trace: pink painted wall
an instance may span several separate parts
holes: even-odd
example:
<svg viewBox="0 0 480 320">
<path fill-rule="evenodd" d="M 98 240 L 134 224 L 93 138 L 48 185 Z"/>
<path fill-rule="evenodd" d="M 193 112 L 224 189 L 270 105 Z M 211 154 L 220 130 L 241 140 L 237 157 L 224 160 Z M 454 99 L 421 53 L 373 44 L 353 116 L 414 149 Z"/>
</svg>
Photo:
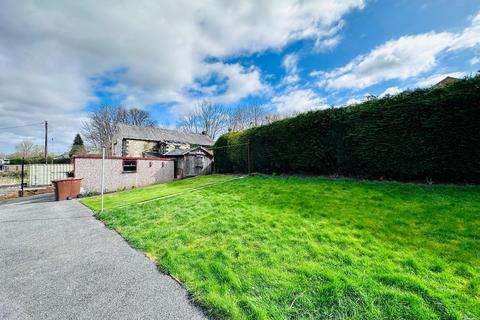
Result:
<svg viewBox="0 0 480 320">
<path fill-rule="evenodd" d="M 137 159 L 137 172 L 123 172 L 123 158 L 107 158 L 105 161 L 105 192 L 111 192 L 138 187 L 146 186 L 170 181 L 174 179 L 174 162 L 167 159 Z M 100 192 L 101 184 L 101 173 L 102 159 L 97 157 L 88 157 L 82 158 L 81 156 L 74 159 L 74 169 L 75 177 L 83 178 L 81 185 L 81 193 Z"/>
</svg>

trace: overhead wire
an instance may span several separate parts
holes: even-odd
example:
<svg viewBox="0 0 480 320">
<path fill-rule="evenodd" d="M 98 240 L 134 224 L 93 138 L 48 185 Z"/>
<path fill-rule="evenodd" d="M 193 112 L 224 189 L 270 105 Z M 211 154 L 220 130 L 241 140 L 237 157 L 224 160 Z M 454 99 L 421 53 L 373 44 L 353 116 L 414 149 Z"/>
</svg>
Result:
<svg viewBox="0 0 480 320">
<path fill-rule="evenodd" d="M 1 127 L 0 130 L 13 129 L 23 127 L 38 125 L 43 125 L 44 123 L 45 122 L 41 122 L 37 123 L 34 123 L 22 125 L 7 127 Z"/>
</svg>

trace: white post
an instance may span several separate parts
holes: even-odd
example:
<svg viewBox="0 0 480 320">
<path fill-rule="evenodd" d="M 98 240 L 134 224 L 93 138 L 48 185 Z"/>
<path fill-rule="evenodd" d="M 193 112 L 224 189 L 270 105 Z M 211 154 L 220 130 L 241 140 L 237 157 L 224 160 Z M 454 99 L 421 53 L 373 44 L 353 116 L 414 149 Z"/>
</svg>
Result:
<svg viewBox="0 0 480 320">
<path fill-rule="evenodd" d="M 105 159 L 105 153 L 106 149 L 104 145 L 102 148 L 102 161 L 101 180 L 101 212 L 103 212 L 104 206 L 104 177 Z"/>
</svg>

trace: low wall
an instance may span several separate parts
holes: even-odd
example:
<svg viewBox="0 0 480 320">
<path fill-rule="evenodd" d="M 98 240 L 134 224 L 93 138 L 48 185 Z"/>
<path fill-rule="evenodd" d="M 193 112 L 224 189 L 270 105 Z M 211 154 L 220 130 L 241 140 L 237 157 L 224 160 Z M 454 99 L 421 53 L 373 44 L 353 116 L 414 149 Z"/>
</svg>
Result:
<svg viewBox="0 0 480 320">
<path fill-rule="evenodd" d="M 170 181 L 174 179 L 174 163 L 171 159 L 157 158 L 142 158 L 120 157 L 107 157 L 105 160 L 105 192 L 113 192 L 131 188 L 151 185 Z M 81 185 L 81 193 L 101 192 L 101 176 L 102 160 L 100 156 L 78 156 L 74 158 L 74 173 L 75 177 L 83 178 Z M 137 172 L 123 172 L 123 160 L 137 160 Z"/>
</svg>

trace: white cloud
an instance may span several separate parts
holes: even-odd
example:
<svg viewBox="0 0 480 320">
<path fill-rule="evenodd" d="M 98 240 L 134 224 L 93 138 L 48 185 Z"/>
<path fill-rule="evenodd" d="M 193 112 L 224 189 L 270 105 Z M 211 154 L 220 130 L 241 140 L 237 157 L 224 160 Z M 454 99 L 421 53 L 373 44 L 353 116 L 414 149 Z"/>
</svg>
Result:
<svg viewBox="0 0 480 320">
<path fill-rule="evenodd" d="M 309 89 L 296 89 L 285 93 L 285 94 L 276 96 L 272 98 L 271 102 L 273 106 L 279 114 L 287 115 L 309 111 L 311 110 L 328 108 L 324 98 L 322 98 L 316 94 L 313 90 Z"/>
<path fill-rule="evenodd" d="M 474 47 L 480 44 L 480 12 L 471 20 L 471 25 L 465 29 L 462 33 L 457 36 L 453 44 L 451 45 L 450 50 L 457 50 Z"/>
<path fill-rule="evenodd" d="M 339 36 L 339 31 L 344 27 L 345 23 L 342 19 L 337 24 L 326 33 L 323 38 L 319 38 L 316 42 L 315 44 L 315 48 L 319 51 L 324 51 L 332 49 L 337 46 L 340 42 L 342 38 L 340 34 Z"/>
<path fill-rule="evenodd" d="M 316 48 L 319 50 L 327 50 L 332 49 L 338 45 L 342 39 L 342 37 L 338 35 L 337 36 L 327 39 L 324 40 L 316 45 Z"/>
<path fill-rule="evenodd" d="M 307 2 L 298 0 L 228 1 L 173 1 L 146 0 L 138 2 L 109 0 L 62 1 L 4 0 L 0 4 L 0 104 L 0 128 L 10 123 L 19 124 L 62 115 L 61 120 L 52 120 L 52 125 L 65 128 L 65 136 L 73 136 L 77 129 L 79 112 L 92 98 L 92 77 L 122 68 L 126 71 L 116 74 L 116 83 L 109 89 L 119 96 L 126 96 L 126 104 L 143 106 L 160 102 L 185 103 L 189 98 L 184 95 L 188 89 L 198 86 L 197 79 L 209 70 L 223 76 L 225 88 L 220 100 L 231 101 L 263 89 L 259 70 L 245 66 L 212 63 L 209 58 L 225 58 L 272 49 L 279 49 L 296 40 L 310 38 L 321 43 L 335 37 L 336 30 L 343 16 L 351 10 L 364 7 L 364 0 L 348 0 L 344 1 L 322 0 Z M 19 136 L 24 133 L 16 131 Z"/>
<path fill-rule="evenodd" d="M 292 54 L 286 54 L 282 62 L 282 65 L 285 69 L 287 73 L 297 73 L 298 71 L 297 62 L 298 64 L 298 58 L 297 54 L 292 53 Z"/>
<path fill-rule="evenodd" d="M 282 65 L 285 70 L 286 75 L 285 76 L 282 80 L 281 85 L 291 85 L 297 83 L 300 79 L 299 75 L 298 74 L 299 70 L 298 69 L 298 55 L 294 53 L 286 54 L 282 62 Z"/>
<path fill-rule="evenodd" d="M 480 63 L 480 57 L 473 57 L 473 58 L 469 60 L 469 62 L 471 65 L 475 65 Z"/>
<path fill-rule="evenodd" d="M 395 95 L 402 92 L 403 90 L 396 86 L 392 86 L 394 87 L 389 87 L 382 92 L 379 96 L 380 97 L 384 97 L 388 95 Z"/>
<path fill-rule="evenodd" d="M 356 97 L 351 97 L 353 98 L 349 98 L 345 103 L 346 106 L 352 105 L 359 104 L 366 101 L 366 98 L 364 97 L 360 98 Z"/>
<path fill-rule="evenodd" d="M 405 80 L 432 70 L 436 66 L 439 55 L 447 51 L 460 50 L 474 47 L 480 45 L 480 12 L 471 21 L 470 26 L 458 34 L 446 32 L 439 33 L 433 32 L 415 35 L 403 36 L 397 39 L 388 41 L 364 55 L 358 56 L 346 65 L 329 72 L 315 71 L 309 75 L 319 77 L 319 85 L 332 89 L 361 89 L 387 80 L 396 79 Z"/>
<path fill-rule="evenodd" d="M 325 84 L 328 88 L 334 89 L 345 88 L 353 88 L 360 89 L 386 80 L 395 79 L 406 79 L 431 69 L 435 66 L 437 62 L 436 58 L 438 54 L 447 48 L 453 39 L 453 35 L 446 33 L 430 33 L 413 36 L 405 36 L 395 40 L 389 41 L 373 50 L 368 54 L 357 58 L 344 67 L 336 69 L 332 72 L 325 74 L 326 77 Z"/>
<path fill-rule="evenodd" d="M 206 99 L 213 103 L 226 104 L 233 103 L 247 96 L 254 96 L 263 93 L 269 92 L 270 87 L 262 82 L 259 69 L 254 67 L 246 68 L 239 64 L 226 64 L 219 62 L 206 65 L 204 70 L 200 72 L 196 82 L 190 87 L 198 92 L 202 93 L 201 97 L 196 98 L 182 97 L 178 99 L 176 104 L 172 107 L 174 112 L 181 116 L 185 115 L 189 111 L 202 100 Z M 205 86 L 198 83 L 209 78 L 213 75 L 217 83 Z"/>
</svg>

